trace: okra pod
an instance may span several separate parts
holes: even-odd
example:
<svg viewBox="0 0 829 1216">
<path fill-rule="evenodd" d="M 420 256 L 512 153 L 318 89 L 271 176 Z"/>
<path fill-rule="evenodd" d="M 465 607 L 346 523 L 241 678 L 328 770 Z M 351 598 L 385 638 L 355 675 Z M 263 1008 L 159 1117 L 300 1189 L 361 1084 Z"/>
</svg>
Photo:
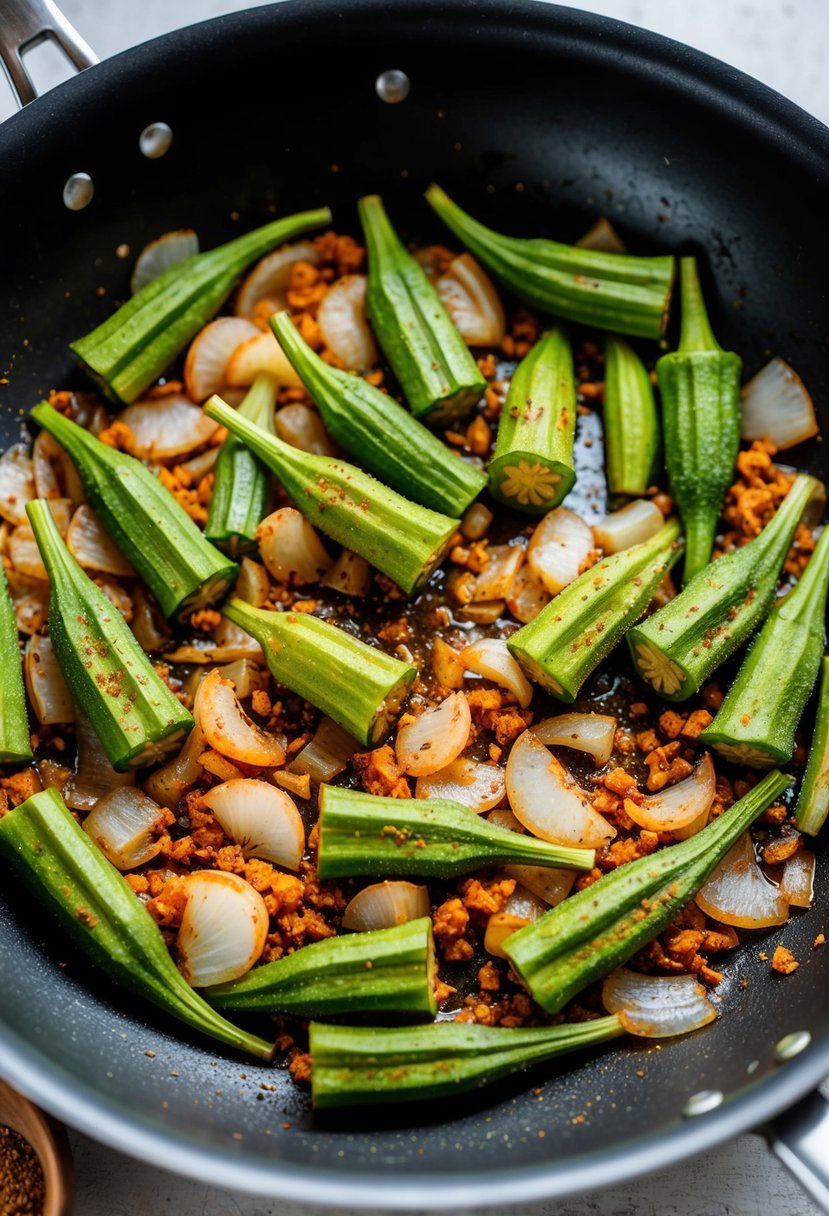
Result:
<svg viewBox="0 0 829 1216">
<path fill-rule="evenodd" d="M 380 197 L 374 194 L 359 201 L 359 212 L 368 251 L 367 311 L 376 337 L 402 388 L 414 416 L 434 425 L 444 425 L 468 413 L 486 390 L 486 381 L 423 269 L 405 248 L 389 220 Z"/>
<path fill-rule="evenodd" d="M 824 528 L 813 554 L 796 587 L 776 603 L 757 638 L 751 645 L 740 669 L 713 721 L 699 736 L 703 744 L 713 748 L 727 760 L 755 768 L 764 768 L 787 763 L 793 755 L 796 729 L 817 677 L 824 648 L 826 599 L 829 588 L 829 528 Z"/>
<path fill-rule="evenodd" d="M 175 265 L 144 286 L 103 323 L 70 346 L 106 394 L 115 401 L 131 402 L 158 378 L 180 352 L 217 311 L 247 265 L 280 244 L 309 229 L 330 223 L 331 213 L 326 207 L 293 215 L 275 221 L 206 252 L 199 253 Z"/>
<path fill-rule="evenodd" d="M 644 613 L 662 579 L 681 554 L 679 522 L 675 519 L 668 521 L 653 537 L 631 548 L 604 558 L 566 587 L 530 622 L 507 639 L 508 648 L 530 678 L 562 701 L 571 703 L 588 676 L 613 649 L 624 634 Z"/>
<path fill-rule="evenodd" d="M 426 192 L 426 199 L 448 227 L 491 272 L 519 298 L 545 312 L 561 318 L 624 334 L 659 339 L 666 326 L 675 266 L 672 256 L 644 257 L 586 249 L 541 238 L 531 239 L 514 238 L 491 230 L 464 211 L 433 183 Z"/>
<path fill-rule="evenodd" d="M 290 954 L 252 970 L 235 981 L 209 988 L 203 993 L 212 1006 L 226 1010 L 276 1012 L 303 1017 L 316 1017 L 360 1013 L 388 1013 L 434 1016 L 437 1009 L 434 992 L 436 977 L 431 919 L 425 917 L 386 929 L 346 934 L 312 943 Z"/>
<path fill-rule="evenodd" d="M 616 1015 L 578 1023 L 526 1028 L 496 1027 L 456 1022 L 444 1022 L 416 1028 L 384 1028 L 337 1026 L 311 1023 L 309 1041 L 312 1058 L 312 1103 L 318 1109 L 394 1102 L 445 1099 L 483 1086 L 570 1052 L 601 1044 L 625 1033 Z"/>
<path fill-rule="evenodd" d="M 505 954 L 535 1000 L 550 1014 L 559 1011 L 573 996 L 624 963 L 662 931 L 694 896 L 717 864 L 751 823 L 791 784 L 790 778 L 774 770 L 722 815 L 691 838 L 625 864 L 570 897 L 531 924 L 505 939 Z"/>
<path fill-rule="evenodd" d="M 118 771 L 140 767 L 157 760 L 179 747 L 185 733 L 193 727 L 192 716 L 157 674 L 120 613 L 90 578 L 85 574 L 61 538 L 47 501 L 39 498 L 25 506 L 50 581 L 49 633 L 58 662 L 72 695 L 87 716 L 112 766 Z"/>
<path fill-rule="evenodd" d="M 0 850 L 18 870 L 34 894 L 57 918 L 86 955 L 112 979 L 203 1034 L 263 1060 L 272 1060 L 275 1046 L 230 1024 L 187 984 L 171 958 L 160 929 L 124 879 L 75 820 L 56 790 L 51 789 L 35 794 L 0 819 Z"/>
<path fill-rule="evenodd" d="M 319 529 L 348 549 L 360 554 L 410 594 L 423 585 L 444 555 L 460 522 L 411 502 L 355 466 L 334 458 L 304 452 L 265 432 L 214 395 L 204 407 L 207 414 L 237 436 L 272 470 L 300 511 Z"/>
<path fill-rule="evenodd" d="M 654 481 L 658 471 L 660 444 L 660 427 L 653 389 L 648 371 L 636 352 L 619 336 L 607 336 L 604 345 L 604 430 L 608 491 L 614 495 L 643 496 Z"/>
<path fill-rule="evenodd" d="M 819 484 L 810 475 L 798 474 L 777 513 L 755 539 L 704 567 L 679 594 L 627 635 L 631 653 L 639 674 L 663 699 L 683 701 L 697 691 L 711 673 L 749 638 L 758 624 L 765 619 L 775 599 L 778 577 L 800 517 Z"/>
<path fill-rule="evenodd" d="M 795 821 L 800 831 L 811 836 L 818 835 L 829 814 L 829 657 L 822 658 L 817 715 L 808 760 L 796 806 Z"/>
<path fill-rule="evenodd" d="M 223 609 L 224 615 L 260 642 L 270 670 L 277 681 L 317 707 L 365 745 L 374 746 L 388 734 L 401 711 L 418 669 L 359 640 L 343 629 L 306 613 L 268 611 L 255 608 L 235 597 Z"/>
<path fill-rule="evenodd" d="M 22 663 L 17 625 L 4 568 L 0 561 L 0 764 L 10 764 L 32 760 L 32 753 L 22 669 Z"/>
<path fill-rule="evenodd" d="M 273 330 L 289 360 L 315 402 L 331 436 L 345 451 L 359 458 L 361 466 L 395 490 L 422 506 L 459 517 L 487 484 L 486 474 L 448 449 L 446 445 L 391 397 L 358 376 L 336 369 L 318 357 L 299 335 L 286 311 L 270 319 Z"/>
<path fill-rule="evenodd" d="M 58 441 L 74 463 L 91 506 L 116 544 L 131 562 L 155 596 L 165 616 L 186 619 L 194 611 L 220 599 L 235 580 L 238 570 L 234 563 L 210 544 L 181 506 L 141 461 L 110 447 L 43 401 L 31 411 L 31 418 Z"/>
<path fill-rule="evenodd" d="M 695 257 L 681 257 L 681 330 L 678 350 L 662 356 L 655 364 L 662 404 L 665 459 L 670 489 L 681 516 L 686 539 L 683 584 L 687 584 L 710 561 L 717 525 L 726 492 L 732 480 L 740 440 L 740 378 L 742 361 L 736 353 L 724 351 L 717 342 L 710 327 L 701 290 Z"/>
<path fill-rule="evenodd" d="M 452 878 L 485 866 L 515 863 L 589 870 L 594 865 L 595 851 L 557 845 L 496 826 L 462 804 L 442 799 L 401 799 L 374 795 L 325 784 L 320 788 L 319 875 L 323 879 L 353 876 L 398 876 Z"/>
<path fill-rule="evenodd" d="M 272 477 L 269 470 L 237 436 L 229 434 L 221 446 L 214 469 L 213 489 L 204 534 L 208 540 L 234 557 L 254 549 L 256 528 L 267 513 L 272 490 Z M 238 407 L 238 413 L 275 437 L 274 415 L 278 386 L 275 379 L 268 373 L 260 373 Z"/>
<path fill-rule="evenodd" d="M 575 482 L 573 450 L 577 404 L 571 343 L 565 331 L 558 325 L 540 339 L 515 369 L 500 416 L 495 450 L 488 468 L 490 494 L 502 503 L 532 513 L 543 513 L 560 503 Z"/>
</svg>

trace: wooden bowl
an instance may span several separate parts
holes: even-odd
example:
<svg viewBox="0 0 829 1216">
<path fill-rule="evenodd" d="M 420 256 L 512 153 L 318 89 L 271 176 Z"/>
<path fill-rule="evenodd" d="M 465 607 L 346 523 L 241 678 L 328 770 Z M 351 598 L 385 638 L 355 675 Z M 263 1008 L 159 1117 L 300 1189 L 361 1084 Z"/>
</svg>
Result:
<svg viewBox="0 0 829 1216">
<path fill-rule="evenodd" d="M 45 1183 L 45 1201 L 42 1216 L 69 1216 L 72 1201 L 74 1172 L 71 1153 L 65 1128 L 43 1112 L 31 1102 L 0 1080 L 0 1124 L 12 1128 L 28 1140 L 37 1154 L 43 1170 Z"/>
</svg>

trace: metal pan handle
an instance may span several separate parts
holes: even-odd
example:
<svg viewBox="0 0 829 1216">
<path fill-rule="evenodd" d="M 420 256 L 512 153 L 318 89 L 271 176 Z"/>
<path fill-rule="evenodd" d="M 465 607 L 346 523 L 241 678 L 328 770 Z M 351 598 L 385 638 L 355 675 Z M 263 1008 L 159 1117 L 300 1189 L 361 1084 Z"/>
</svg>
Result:
<svg viewBox="0 0 829 1216">
<path fill-rule="evenodd" d="M 815 1091 L 787 1110 L 781 1113 L 774 1122 L 764 1129 L 771 1150 L 822 1210 L 829 1214 L 829 1103 L 819 1091 Z"/>
<path fill-rule="evenodd" d="M 99 59 L 52 0 L 3 0 L 0 4 L 0 57 L 12 89 L 21 107 L 35 99 L 37 93 L 24 62 L 23 53 L 49 38 L 58 45 L 77 69 L 82 70 L 97 63 Z"/>
</svg>

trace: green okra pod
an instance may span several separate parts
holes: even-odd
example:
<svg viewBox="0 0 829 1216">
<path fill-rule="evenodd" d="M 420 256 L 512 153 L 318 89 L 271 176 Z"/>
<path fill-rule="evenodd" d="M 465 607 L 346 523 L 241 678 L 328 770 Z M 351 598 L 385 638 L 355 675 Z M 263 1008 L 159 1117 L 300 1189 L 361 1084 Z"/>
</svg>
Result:
<svg viewBox="0 0 829 1216">
<path fill-rule="evenodd" d="M 10 764 L 32 760 L 32 752 L 26 704 L 18 630 L 5 572 L 0 561 L 0 764 Z"/>
<path fill-rule="evenodd" d="M 495 450 L 488 468 L 490 493 L 501 503 L 532 513 L 543 513 L 560 503 L 575 482 L 573 451 L 577 403 L 571 343 L 564 330 L 558 325 L 539 340 L 516 368 L 500 416 Z"/>
<path fill-rule="evenodd" d="M 454 516 L 460 516 L 487 484 L 486 474 L 461 458 L 392 398 L 358 376 L 337 369 L 320 359 L 302 339 L 286 311 L 271 319 L 271 325 L 286 355 L 316 404 L 330 435 L 347 452 L 358 458 L 362 467 L 401 494 L 425 507 Z"/>
<path fill-rule="evenodd" d="M 736 353 L 723 351 L 715 339 L 708 321 L 694 257 L 681 258 L 681 329 L 679 349 L 658 359 L 656 369 L 662 404 L 665 459 L 671 493 L 678 506 L 686 538 L 683 581 L 686 585 L 710 561 L 717 525 L 726 492 L 733 478 L 740 437 L 740 378 L 742 362 Z"/>
<path fill-rule="evenodd" d="M 239 568 L 211 544 L 181 506 L 141 461 L 110 447 L 43 401 L 31 411 L 31 418 L 58 441 L 72 459 L 90 503 L 101 523 L 153 592 L 165 616 L 186 619 L 193 611 L 219 600 L 235 580 Z"/>
<path fill-rule="evenodd" d="M 17 869 L 36 897 L 55 915 L 79 947 L 112 979 L 203 1034 L 263 1060 L 272 1060 L 275 1046 L 230 1024 L 189 986 L 173 962 L 160 929 L 119 872 L 115 869 L 70 813 L 56 789 L 49 789 L 34 795 L 0 819 L 0 850 Z"/>
<path fill-rule="evenodd" d="M 340 935 L 313 943 L 272 962 L 255 968 L 237 980 L 204 990 L 205 998 L 216 1008 L 228 1010 L 254 1010 L 285 1013 L 306 1018 L 358 1013 L 387 1013 L 434 1016 L 437 1009 L 434 992 L 436 975 L 431 919 L 424 917 L 391 928 Z"/>
<path fill-rule="evenodd" d="M 272 477 L 269 470 L 237 436 L 230 434 L 221 446 L 214 469 L 214 482 L 204 534 L 211 543 L 234 556 L 254 550 L 256 529 L 267 513 L 272 493 Z M 238 413 L 275 437 L 274 415 L 278 386 L 275 379 L 268 373 L 260 373 L 238 407 Z"/>
<path fill-rule="evenodd" d="M 324 879 L 352 876 L 386 877 L 402 875 L 447 878 L 463 875 L 486 865 L 514 863 L 589 870 L 595 861 L 595 850 L 559 846 L 496 826 L 461 804 L 441 799 L 402 799 L 379 796 L 325 784 L 320 791 L 319 876 Z"/>
<path fill-rule="evenodd" d="M 390 222 L 379 196 L 373 195 L 360 199 L 359 211 L 368 253 L 367 309 L 374 333 L 403 390 L 413 414 L 431 425 L 446 424 L 468 413 L 486 390 L 486 381 L 422 267 L 405 248 Z"/>
<path fill-rule="evenodd" d="M 58 662 L 72 695 L 86 714 L 113 767 L 119 771 L 147 765 L 179 747 L 184 735 L 193 727 L 192 716 L 158 675 L 121 615 L 95 583 L 83 571 L 62 540 L 46 499 L 27 503 L 26 510 L 50 581 L 49 633 Z"/>
<path fill-rule="evenodd" d="M 320 709 L 362 743 L 373 746 L 387 735 L 402 710 L 417 669 L 354 637 L 347 631 L 307 613 L 269 611 L 255 608 L 235 597 L 223 609 L 224 615 L 260 642 L 270 670 L 277 681 Z"/>
<path fill-rule="evenodd" d="M 758 624 L 765 619 L 775 599 L 778 577 L 800 517 L 818 485 L 814 477 L 798 474 L 777 513 L 755 539 L 706 566 L 683 589 L 681 593 L 628 633 L 629 648 L 639 675 L 665 699 L 683 701 L 696 692 L 713 671 L 749 638 Z"/>
<path fill-rule="evenodd" d="M 829 655 L 822 658 L 817 715 L 808 760 L 796 806 L 795 819 L 797 827 L 806 834 L 816 836 L 829 816 Z"/>
<path fill-rule="evenodd" d="M 571 704 L 587 677 L 612 650 L 629 628 L 642 616 L 664 576 L 681 554 L 679 522 L 668 520 L 656 535 L 641 544 L 604 558 L 566 587 L 530 622 L 507 639 L 507 646 L 529 677 L 561 700 Z"/>
<path fill-rule="evenodd" d="M 608 489 L 610 493 L 635 497 L 644 495 L 657 476 L 660 450 L 660 427 L 653 389 L 648 371 L 636 352 L 621 337 L 608 335 L 604 344 L 605 365 L 604 372 L 604 432 Z"/>
<path fill-rule="evenodd" d="M 169 364 L 217 311 L 246 266 L 275 247 L 309 229 L 329 223 L 331 214 L 327 207 L 284 217 L 206 252 L 198 253 L 175 265 L 144 286 L 101 325 L 70 346 L 111 399 L 126 402 L 134 400 L 166 370 Z"/>
<path fill-rule="evenodd" d="M 300 511 L 323 532 L 343 546 L 363 556 L 410 594 L 422 586 L 444 555 L 460 522 L 411 502 L 355 466 L 335 458 L 304 452 L 268 434 L 215 396 L 204 406 L 206 413 L 236 435 L 272 470 Z"/>
<path fill-rule="evenodd" d="M 416 1028 L 385 1028 L 337 1026 L 311 1023 L 309 1036 L 312 1059 L 312 1100 L 316 1109 L 419 1100 L 445 1099 L 483 1086 L 564 1054 L 606 1042 L 625 1033 L 617 1016 L 610 1016 L 579 1023 L 527 1028 L 494 1027 L 449 1021 Z"/>
<path fill-rule="evenodd" d="M 740 669 L 713 721 L 700 735 L 700 742 L 714 749 L 727 760 L 759 769 L 787 763 L 793 755 L 796 729 L 817 677 L 824 650 L 826 601 L 829 588 L 829 528 L 824 528 L 813 554 L 796 587 L 775 604 L 760 633 L 751 645 Z"/>
<path fill-rule="evenodd" d="M 468 248 L 517 297 L 553 316 L 624 334 L 660 339 L 667 321 L 675 264 L 672 256 L 642 257 L 617 253 L 606 253 L 544 239 L 513 238 L 491 230 L 461 209 L 435 183 L 426 190 L 426 198 L 438 215 Z"/>
<path fill-rule="evenodd" d="M 691 838 L 623 865 L 568 898 L 533 923 L 505 939 L 504 952 L 536 1001 L 550 1014 L 559 1011 L 574 995 L 620 966 L 661 932 L 695 895 L 719 861 L 754 820 L 792 783 L 790 779 L 776 770 L 767 775 L 735 805 Z"/>
</svg>

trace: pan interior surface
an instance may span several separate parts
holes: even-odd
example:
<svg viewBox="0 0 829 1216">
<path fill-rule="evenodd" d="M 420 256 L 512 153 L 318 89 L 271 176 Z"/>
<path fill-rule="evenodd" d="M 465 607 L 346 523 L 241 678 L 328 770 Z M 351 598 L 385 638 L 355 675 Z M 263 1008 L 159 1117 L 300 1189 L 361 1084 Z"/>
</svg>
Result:
<svg viewBox="0 0 829 1216">
<path fill-rule="evenodd" d="M 447 240 L 420 195 L 433 178 L 481 218 L 503 231 L 573 240 L 601 213 L 618 225 L 633 251 L 698 251 L 706 257 L 714 329 L 724 346 L 742 353 L 748 376 L 777 353 L 798 368 L 829 426 L 826 282 L 829 133 L 792 106 L 732 70 L 676 45 L 602 18 L 533 3 L 397 3 L 391 23 L 383 3 L 296 1 L 199 25 L 122 55 L 44 97 L 0 130 L 3 299 L 0 403 L 4 445 L 19 437 L 22 417 L 50 388 L 82 386 L 67 344 L 103 319 L 126 293 L 132 258 L 149 239 L 176 227 L 197 227 L 203 249 L 279 214 L 329 203 L 337 230 L 358 233 L 354 201 L 380 191 L 409 238 Z M 608 1183 L 689 1154 L 781 1108 L 829 1073 L 829 949 L 812 949 L 829 899 L 829 861 L 823 857 L 813 907 L 786 927 L 745 944 L 727 966 L 719 1021 L 695 1035 L 660 1046 L 629 1041 L 451 1104 L 316 1119 L 285 1072 L 218 1054 L 84 965 L 14 883 L 4 881 L 0 901 L 0 1071 L 51 1110 L 118 1148 L 215 1182 L 302 1200 L 401 1207 L 516 1202 Z M 75 172 L 89 173 L 96 191 L 89 207 L 73 213 L 61 204 L 64 182 Z M 174 140 L 166 156 L 150 160 L 139 151 L 139 135 L 153 121 L 170 124 Z M 399 105 L 381 101 L 374 83 L 389 68 L 406 72 L 412 89 Z M 777 1065 L 774 1045 L 789 1033 L 806 1030 L 813 1043 L 793 1064 Z M 783 939 L 802 964 L 786 981 L 771 977 L 765 960 Z M 689 1097 L 705 1089 L 725 1095 L 719 1108 L 690 1121 L 681 1114 Z M 792 452 L 791 461 L 820 474 L 820 445 Z"/>
</svg>

